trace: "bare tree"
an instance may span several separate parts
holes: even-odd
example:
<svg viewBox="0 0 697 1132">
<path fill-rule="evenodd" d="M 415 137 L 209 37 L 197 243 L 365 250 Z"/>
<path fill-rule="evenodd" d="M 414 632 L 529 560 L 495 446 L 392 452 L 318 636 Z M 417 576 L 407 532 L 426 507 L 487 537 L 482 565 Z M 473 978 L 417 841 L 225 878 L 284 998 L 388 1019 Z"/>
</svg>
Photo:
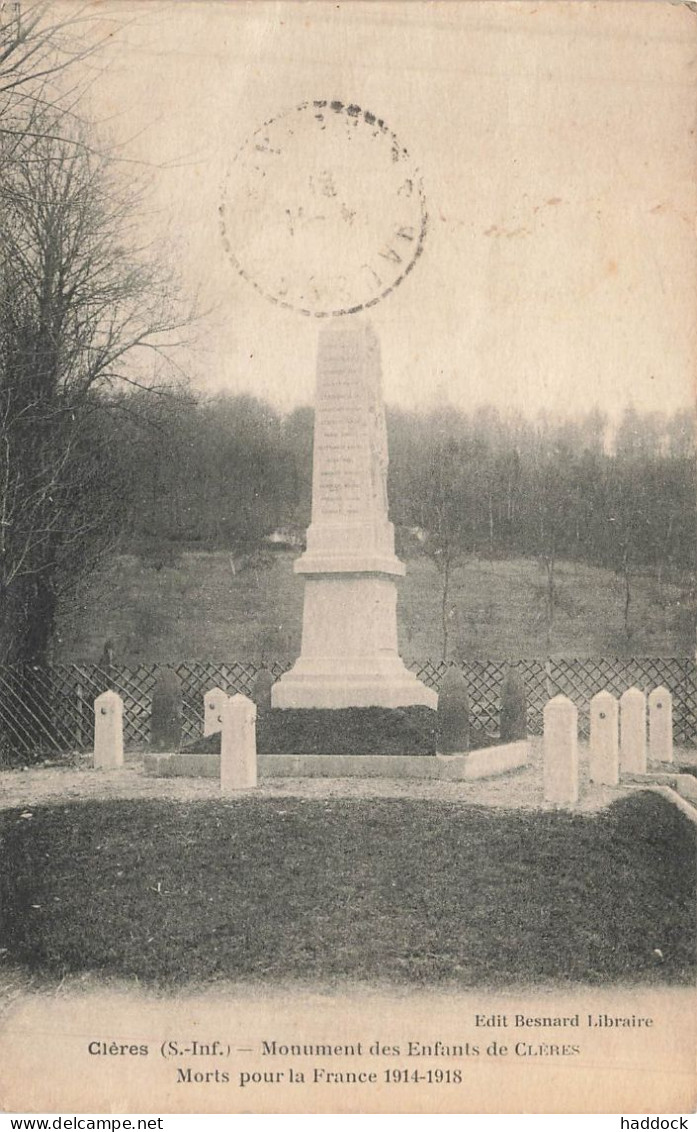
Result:
<svg viewBox="0 0 697 1132">
<path fill-rule="evenodd" d="M 59 601 L 93 563 L 117 530 L 122 503 L 115 460 L 111 457 L 106 413 L 118 406 L 122 383 L 148 383 L 152 368 L 137 359 L 147 350 L 159 360 L 173 343 L 181 320 L 174 313 L 170 286 L 138 241 L 133 213 L 138 201 L 120 185 L 111 162 L 82 144 L 82 134 L 66 137 L 66 122 L 44 112 L 28 159 L 21 151 L 5 166 L 0 184 L 0 582 L 0 626 L 4 659 L 37 663 L 46 660 Z"/>
<path fill-rule="evenodd" d="M 440 598 L 442 657 L 447 660 L 450 650 L 450 629 L 454 611 L 451 593 L 454 572 L 462 563 L 467 538 L 471 530 L 471 513 L 464 475 L 464 442 L 457 432 L 457 420 L 454 427 L 447 414 L 437 414 L 424 465 L 425 473 L 421 483 L 420 517 L 425 536 L 422 546 L 423 552 L 435 563 L 440 579 Z"/>
<path fill-rule="evenodd" d="M 74 66 L 96 53 L 109 36 L 106 32 L 100 37 L 98 30 L 99 22 L 92 5 L 79 3 L 59 5 L 42 0 L 0 0 L 0 169 L 21 155 L 26 159 L 36 140 L 49 133 L 77 144 L 79 140 L 70 128 L 79 118 L 80 96 L 88 79 L 86 70 L 77 76 Z"/>
<path fill-rule="evenodd" d="M 575 468 L 575 448 L 559 428 L 555 427 L 542 413 L 538 420 L 530 458 L 528 494 L 529 506 L 530 543 L 545 571 L 544 598 L 545 644 L 548 655 L 552 648 L 556 613 L 559 598 L 557 571 L 559 560 L 571 544 L 574 521 L 572 503 L 576 494 L 574 486 Z"/>
</svg>

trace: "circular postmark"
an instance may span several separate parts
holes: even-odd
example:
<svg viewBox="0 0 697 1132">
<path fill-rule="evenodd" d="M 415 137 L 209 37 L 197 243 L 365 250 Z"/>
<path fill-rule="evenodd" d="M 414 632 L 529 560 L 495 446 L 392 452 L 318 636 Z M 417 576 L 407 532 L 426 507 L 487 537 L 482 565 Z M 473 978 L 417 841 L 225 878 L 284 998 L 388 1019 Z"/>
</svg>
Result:
<svg viewBox="0 0 697 1132">
<path fill-rule="evenodd" d="M 422 250 L 427 224 L 427 211 L 419 172 L 406 150 L 381 118 L 357 106 L 339 101 L 308 101 L 266 122 L 247 139 L 233 159 L 226 177 L 220 209 L 221 236 L 228 255 L 237 272 L 270 302 L 309 316 L 324 317 L 352 314 L 372 306 L 392 292 L 412 270 Z"/>
</svg>

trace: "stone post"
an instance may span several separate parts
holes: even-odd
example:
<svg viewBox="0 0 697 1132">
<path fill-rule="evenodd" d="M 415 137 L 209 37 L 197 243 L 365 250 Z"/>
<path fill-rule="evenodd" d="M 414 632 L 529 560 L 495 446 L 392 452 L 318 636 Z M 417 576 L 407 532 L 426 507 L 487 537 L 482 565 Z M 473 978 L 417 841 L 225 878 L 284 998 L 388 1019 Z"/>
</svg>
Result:
<svg viewBox="0 0 697 1132">
<path fill-rule="evenodd" d="M 672 707 L 672 696 L 665 687 L 661 686 L 650 693 L 648 700 L 649 714 L 649 757 L 651 761 L 660 762 L 673 762 Z"/>
<path fill-rule="evenodd" d="M 594 696 L 590 703 L 591 728 L 590 745 L 590 780 L 602 786 L 616 786 L 620 779 L 620 761 L 618 728 L 619 720 L 619 707 L 617 701 L 611 692 L 603 691 Z"/>
<path fill-rule="evenodd" d="M 256 717 L 256 705 L 242 694 L 237 694 L 227 700 L 223 712 L 220 765 L 221 791 L 226 792 L 254 788 L 257 784 Z"/>
<path fill-rule="evenodd" d="M 547 703 L 543 711 L 544 727 L 544 796 L 546 801 L 559 805 L 574 805 L 578 800 L 578 749 L 577 745 L 578 711 L 572 701 L 560 693 Z"/>
<path fill-rule="evenodd" d="M 171 669 L 166 669 L 159 674 L 152 696 L 151 715 L 151 749 L 155 752 L 178 752 L 181 745 L 182 723 L 182 697 L 180 681 L 175 671 Z"/>
<path fill-rule="evenodd" d="M 121 697 L 112 690 L 107 690 L 94 700 L 95 725 L 94 732 L 94 769 L 109 769 L 122 766 L 124 762 L 123 737 L 123 703 Z"/>
<path fill-rule="evenodd" d="M 204 726 L 203 733 L 204 737 L 220 732 L 222 728 L 222 719 L 224 707 L 228 699 L 227 693 L 220 688 L 215 688 L 204 694 Z"/>
<path fill-rule="evenodd" d="M 646 709 L 646 696 L 640 689 L 633 687 L 623 693 L 620 699 L 620 765 L 623 772 L 645 774 L 647 770 Z"/>
</svg>

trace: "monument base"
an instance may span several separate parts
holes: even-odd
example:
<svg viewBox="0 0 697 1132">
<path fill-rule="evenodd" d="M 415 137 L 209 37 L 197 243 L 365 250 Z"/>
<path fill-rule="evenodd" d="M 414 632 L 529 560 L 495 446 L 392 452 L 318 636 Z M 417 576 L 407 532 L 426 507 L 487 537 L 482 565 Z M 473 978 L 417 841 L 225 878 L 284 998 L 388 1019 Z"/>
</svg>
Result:
<svg viewBox="0 0 697 1132">
<path fill-rule="evenodd" d="M 433 709 L 437 707 L 437 693 L 417 679 L 397 656 L 380 660 L 371 658 L 371 662 L 342 659 L 300 658 L 289 672 L 283 675 L 272 689 L 272 707 L 281 709 L 300 708 L 336 709 L 354 707 L 375 707 L 400 708 L 415 705 L 423 705 Z"/>
<path fill-rule="evenodd" d="M 437 708 L 437 693 L 420 682 L 403 663 L 398 652 L 396 616 L 397 593 L 394 578 L 385 573 L 342 573 L 306 576 L 301 655 L 293 667 L 272 687 L 271 698 L 273 708 L 303 708 L 334 709 L 354 707 L 375 707 L 398 708 L 417 705 Z"/>
<path fill-rule="evenodd" d="M 490 748 L 452 756 L 296 755 L 258 755 L 259 779 L 283 777 L 339 779 L 349 777 L 401 780 L 408 778 L 462 781 L 499 777 L 526 767 L 530 762 L 530 745 L 528 739 Z M 220 778 L 220 754 L 167 754 L 145 753 L 144 758 L 144 774 L 153 777 L 183 777 Z"/>
</svg>

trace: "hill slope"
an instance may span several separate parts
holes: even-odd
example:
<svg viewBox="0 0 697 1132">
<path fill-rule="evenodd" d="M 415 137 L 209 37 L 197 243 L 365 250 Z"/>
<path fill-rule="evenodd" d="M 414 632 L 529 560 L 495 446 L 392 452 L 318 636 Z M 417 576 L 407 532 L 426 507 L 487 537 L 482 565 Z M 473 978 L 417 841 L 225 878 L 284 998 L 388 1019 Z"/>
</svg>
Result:
<svg viewBox="0 0 697 1132">
<path fill-rule="evenodd" d="M 294 658 L 300 650 L 303 582 L 293 574 L 291 553 L 269 555 L 269 564 L 233 570 L 226 551 L 183 553 L 173 564 L 158 566 L 130 555 L 116 556 L 91 587 L 76 615 L 63 623 L 55 660 L 98 660 L 107 637 L 113 641 L 115 661 L 125 664 L 152 661 Z M 619 579 L 605 569 L 565 562 L 558 566 L 558 597 L 551 652 L 562 656 L 613 655 L 691 656 L 694 652 L 694 617 L 687 591 L 673 584 L 659 588 L 653 578 L 638 577 L 633 584 L 629 639 L 623 625 L 624 590 Z M 448 614 L 449 656 L 487 659 L 547 655 L 543 573 L 534 560 L 517 559 L 492 562 L 471 560 L 454 572 Z M 407 563 L 407 577 L 399 583 L 398 609 L 400 648 L 405 658 L 439 658 L 443 651 L 440 577 L 430 560 L 416 559 Z"/>
</svg>

